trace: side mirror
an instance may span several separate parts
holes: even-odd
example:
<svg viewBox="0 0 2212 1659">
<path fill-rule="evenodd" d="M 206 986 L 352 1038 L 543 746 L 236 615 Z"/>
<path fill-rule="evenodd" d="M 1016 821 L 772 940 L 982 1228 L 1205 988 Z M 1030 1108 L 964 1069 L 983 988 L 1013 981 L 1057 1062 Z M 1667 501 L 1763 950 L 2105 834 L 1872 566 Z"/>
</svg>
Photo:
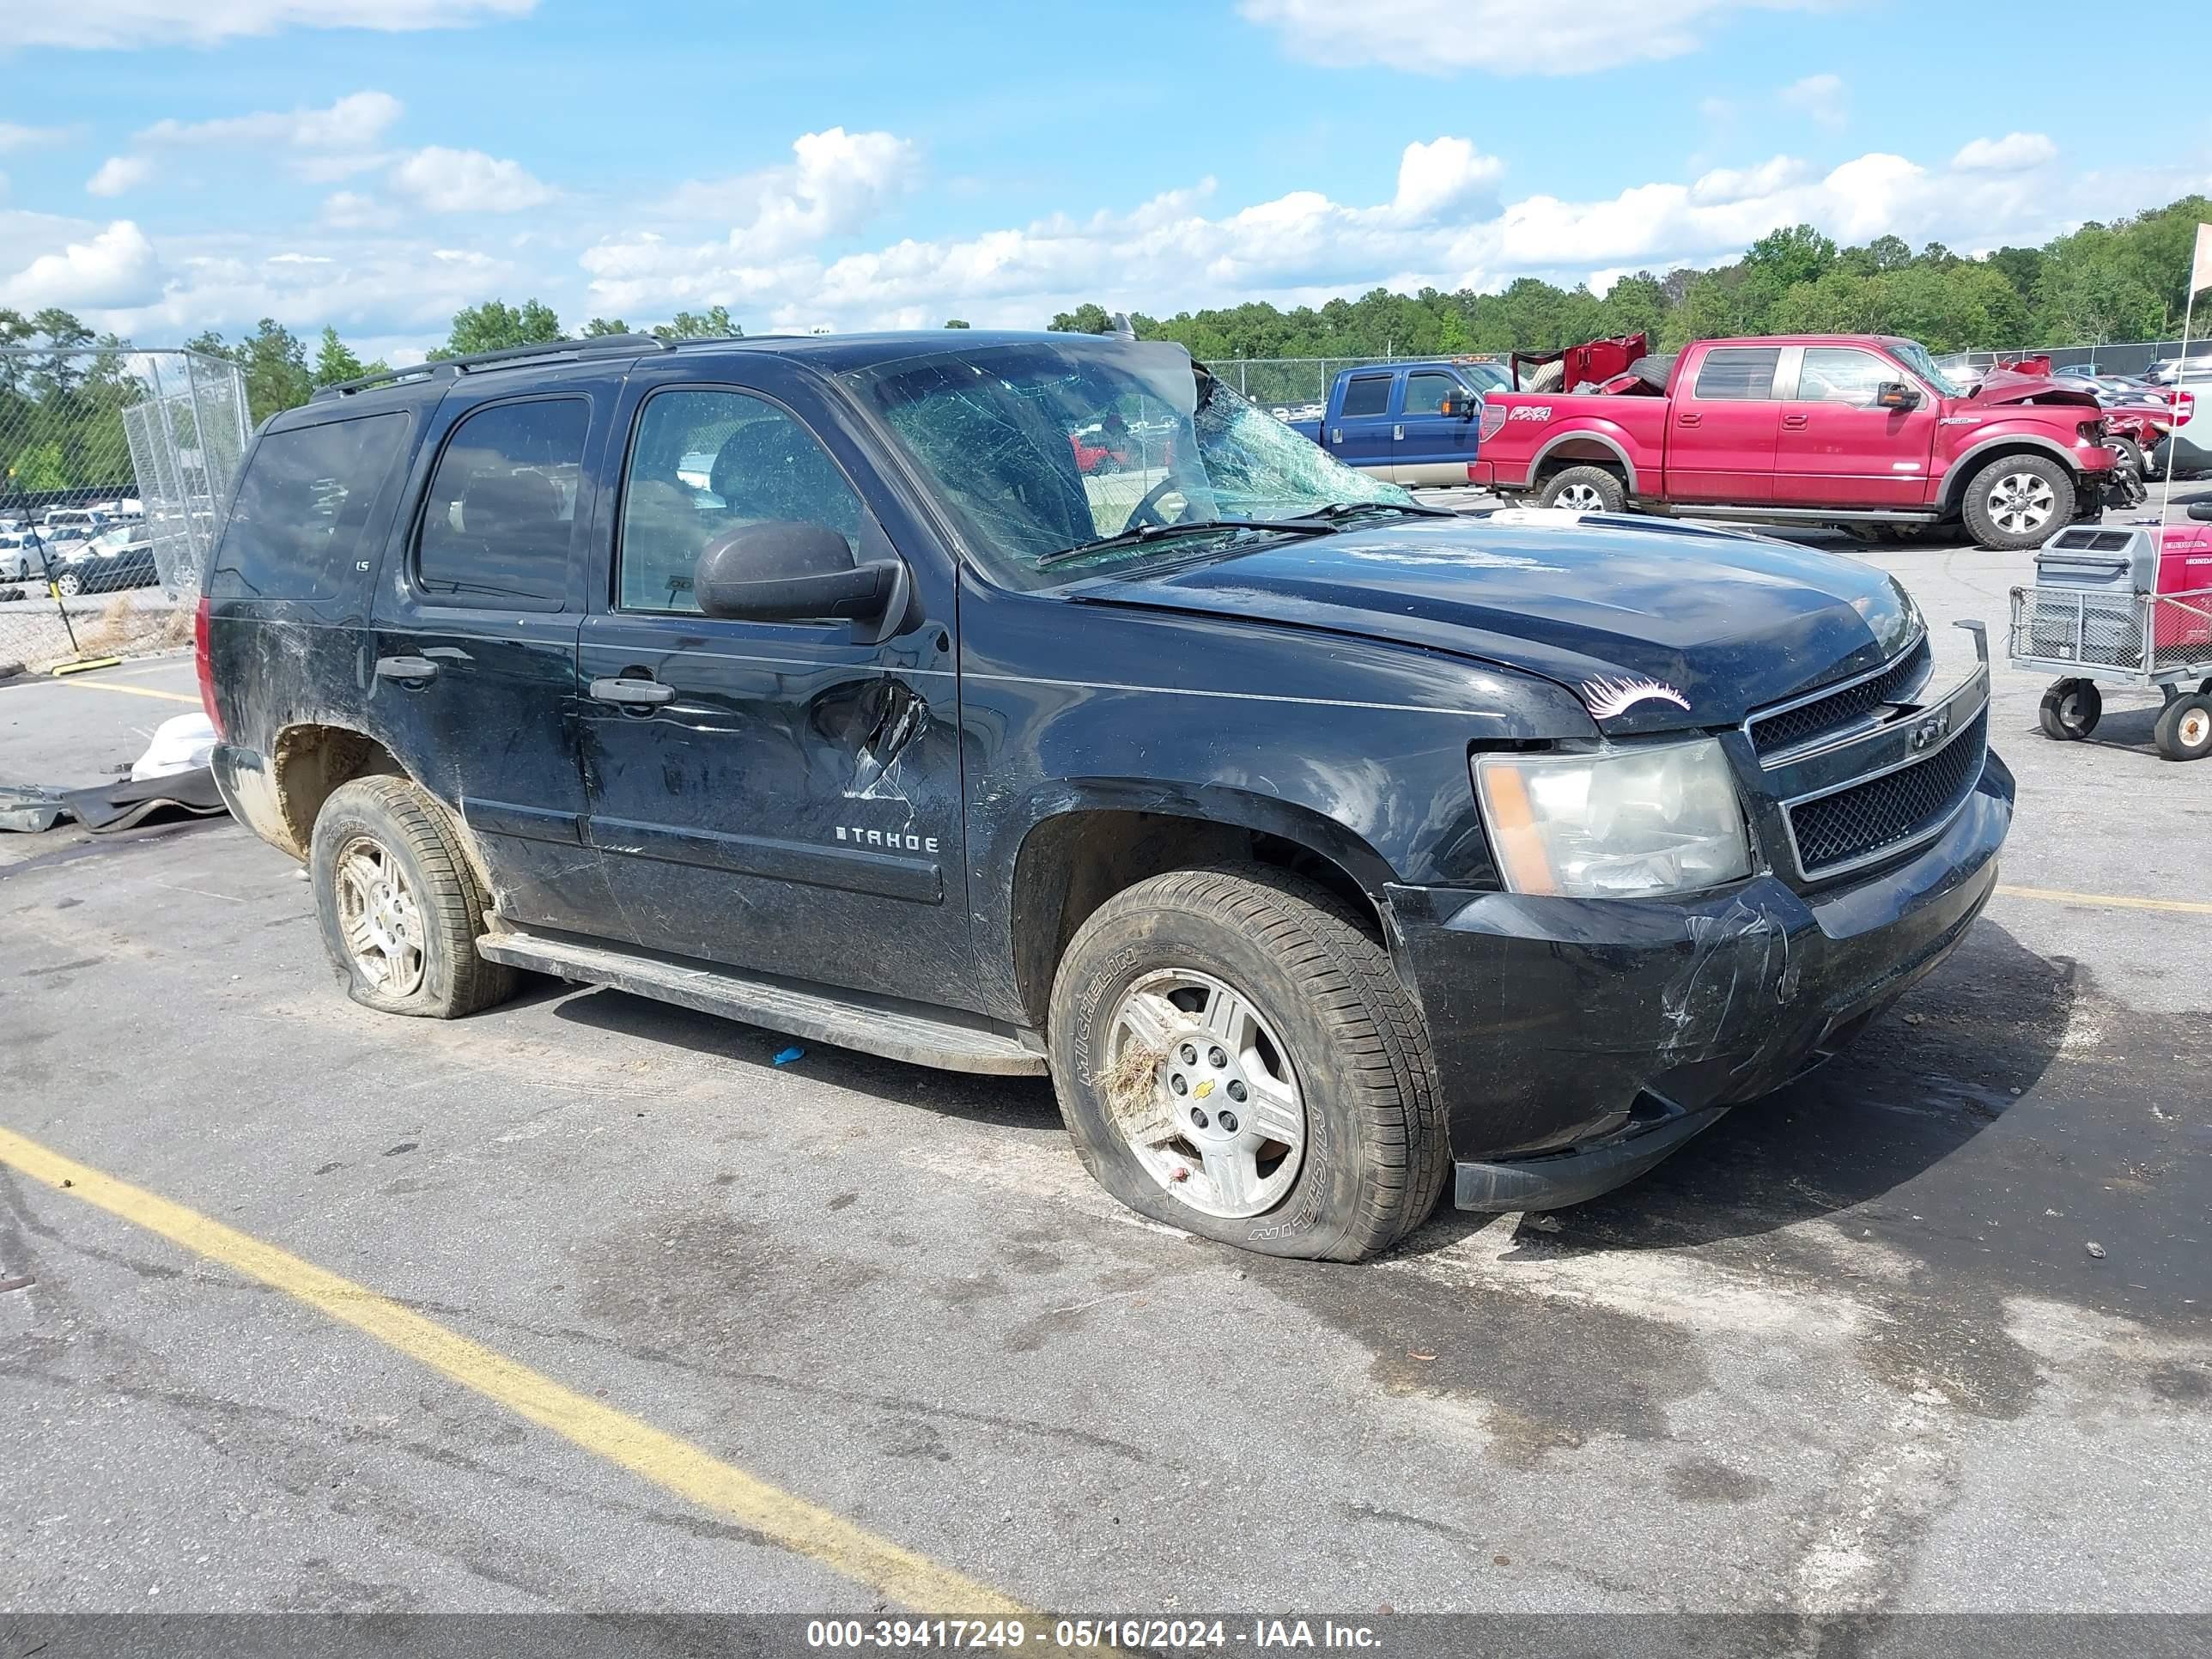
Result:
<svg viewBox="0 0 2212 1659">
<path fill-rule="evenodd" d="M 1919 391 L 1905 383 L 1892 381 L 1881 384 L 1878 389 L 1875 401 L 1876 406 L 1884 410 L 1899 412 L 1908 411 L 1918 408 L 1922 400 Z"/>
<path fill-rule="evenodd" d="M 1462 392 L 1449 394 L 1440 402 L 1439 412 L 1442 416 L 1466 420 L 1474 418 L 1480 413 L 1483 401 L 1473 393 Z"/>
<path fill-rule="evenodd" d="M 855 638 L 877 644 L 895 630 L 907 611 L 911 582 L 904 563 L 894 556 L 857 564 L 844 535 L 823 524 L 773 521 L 743 527 L 715 540 L 702 551 L 695 566 L 693 590 L 703 614 L 719 618 L 765 621 L 822 621 L 845 618 L 856 622 Z"/>
</svg>

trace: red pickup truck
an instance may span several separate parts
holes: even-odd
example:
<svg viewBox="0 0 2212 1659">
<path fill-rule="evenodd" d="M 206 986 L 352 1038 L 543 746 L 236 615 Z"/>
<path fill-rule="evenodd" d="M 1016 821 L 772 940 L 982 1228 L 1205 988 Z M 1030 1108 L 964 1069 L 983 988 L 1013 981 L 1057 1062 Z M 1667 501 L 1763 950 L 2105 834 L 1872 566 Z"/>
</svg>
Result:
<svg viewBox="0 0 2212 1659">
<path fill-rule="evenodd" d="M 2107 500 L 2140 501 L 2142 486 L 2132 468 L 2120 465 L 2095 397 L 2057 380 L 2027 400 L 1983 405 L 1947 380 L 1918 343 L 1880 337 L 1797 336 L 1698 342 L 1671 360 L 1647 356 L 1593 388 L 1489 393 L 1480 407 L 1479 454 L 1470 481 L 1507 495 L 1535 494 L 1541 504 L 1588 511 L 1679 511 L 1693 516 L 1844 526 L 1864 536 L 1909 536 L 1930 525 L 1961 519 L 1976 543 L 1999 550 L 2036 547 L 2074 518 L 2094 516 Z"/>
</svg>

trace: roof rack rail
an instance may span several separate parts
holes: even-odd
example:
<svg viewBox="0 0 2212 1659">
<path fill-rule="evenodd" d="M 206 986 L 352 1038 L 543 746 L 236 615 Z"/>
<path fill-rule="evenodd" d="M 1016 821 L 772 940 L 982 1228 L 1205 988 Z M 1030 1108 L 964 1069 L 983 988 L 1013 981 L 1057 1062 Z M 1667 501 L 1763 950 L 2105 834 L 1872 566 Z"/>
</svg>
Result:
<svg viewBox="0 0 2212 1659">
<path fill-rule="evenodd" d="M 460 374 L 484 368 L 515 366 L 531 362 L 630 354 L 649 350 L 673 350 L 673 343 L 650 334 L 624 333 L 532 343 L 434 360 L 368 374 L 317 389 L 312 395 L 311 402 L 349 396 L 364 391 L 410 380 Z"/>
</svg>

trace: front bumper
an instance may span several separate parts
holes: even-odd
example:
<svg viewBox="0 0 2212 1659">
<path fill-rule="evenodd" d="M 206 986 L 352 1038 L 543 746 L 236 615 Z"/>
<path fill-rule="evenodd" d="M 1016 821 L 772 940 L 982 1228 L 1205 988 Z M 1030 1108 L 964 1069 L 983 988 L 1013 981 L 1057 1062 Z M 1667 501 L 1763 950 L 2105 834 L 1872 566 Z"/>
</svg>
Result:
<svg viewBox="0 0 2212 1659">
<path fill-rule="evenodd" d="M 1577 900 L 1405 886 L 1388 890 L 1399 949 L 1426 1017 L 1445 1101 L 1462 1208 L 1537 1209 L 1578 1201 L 1641 1173 L 1734 1105 L 1770 1092 L 1836 1051 L 1953 951 L 1996 885 L 1997 855 L 2012 818 L 2013 778 L 1992 752 L 1972 794 L 1942 835 L 1907 858 L 1867 878 L 1802 894 L 1771 874 L 1689 900 Z"/>
</svg>

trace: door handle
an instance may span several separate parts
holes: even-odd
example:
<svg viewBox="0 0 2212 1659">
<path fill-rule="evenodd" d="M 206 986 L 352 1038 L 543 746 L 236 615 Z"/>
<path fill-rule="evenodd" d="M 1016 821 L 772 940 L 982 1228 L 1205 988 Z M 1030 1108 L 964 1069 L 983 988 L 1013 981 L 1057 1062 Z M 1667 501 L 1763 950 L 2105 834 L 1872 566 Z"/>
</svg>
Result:
<svg viewBox="0 0 2212 1659">
<path fill-rule="evenodd" d="M 440 672 L 438 664 L 423 656 L 398 656 L 376 659 L 374 673 L 377 678 L 398 683 L 419 684 L 434 679 Z"/>
<path fill-rule="evenodd" d="M 1802 413 L 1784 414 L 1782 422 L 1783 427 L 1787 429 L 1800 429 L 1808 427 L 1809 416 Z"/>
<path fill-rule="evenodd" d="M 1405 436 L 1405 428 L 1403 424 L 1395 424 L 1393 429 L 1393 435 L 1394 441 L 1402 441 Z"/>
<path fill-rule="evenodd" d="M 1684 427 L 1695 427 L 1702 423 L 1702 415 L 1695 413 L 1685 413 L 1678 416 L 1678 424 Z"/>
<path fill-rule="evenodd" d="M 636 678 L 599 678 L 590 682 L 589 695 L 594 700 L 625 707 L 647 707 L 665 704 L 673 700 L 676 694 L 673 687 L 653 680 Z"/>
</svg>

